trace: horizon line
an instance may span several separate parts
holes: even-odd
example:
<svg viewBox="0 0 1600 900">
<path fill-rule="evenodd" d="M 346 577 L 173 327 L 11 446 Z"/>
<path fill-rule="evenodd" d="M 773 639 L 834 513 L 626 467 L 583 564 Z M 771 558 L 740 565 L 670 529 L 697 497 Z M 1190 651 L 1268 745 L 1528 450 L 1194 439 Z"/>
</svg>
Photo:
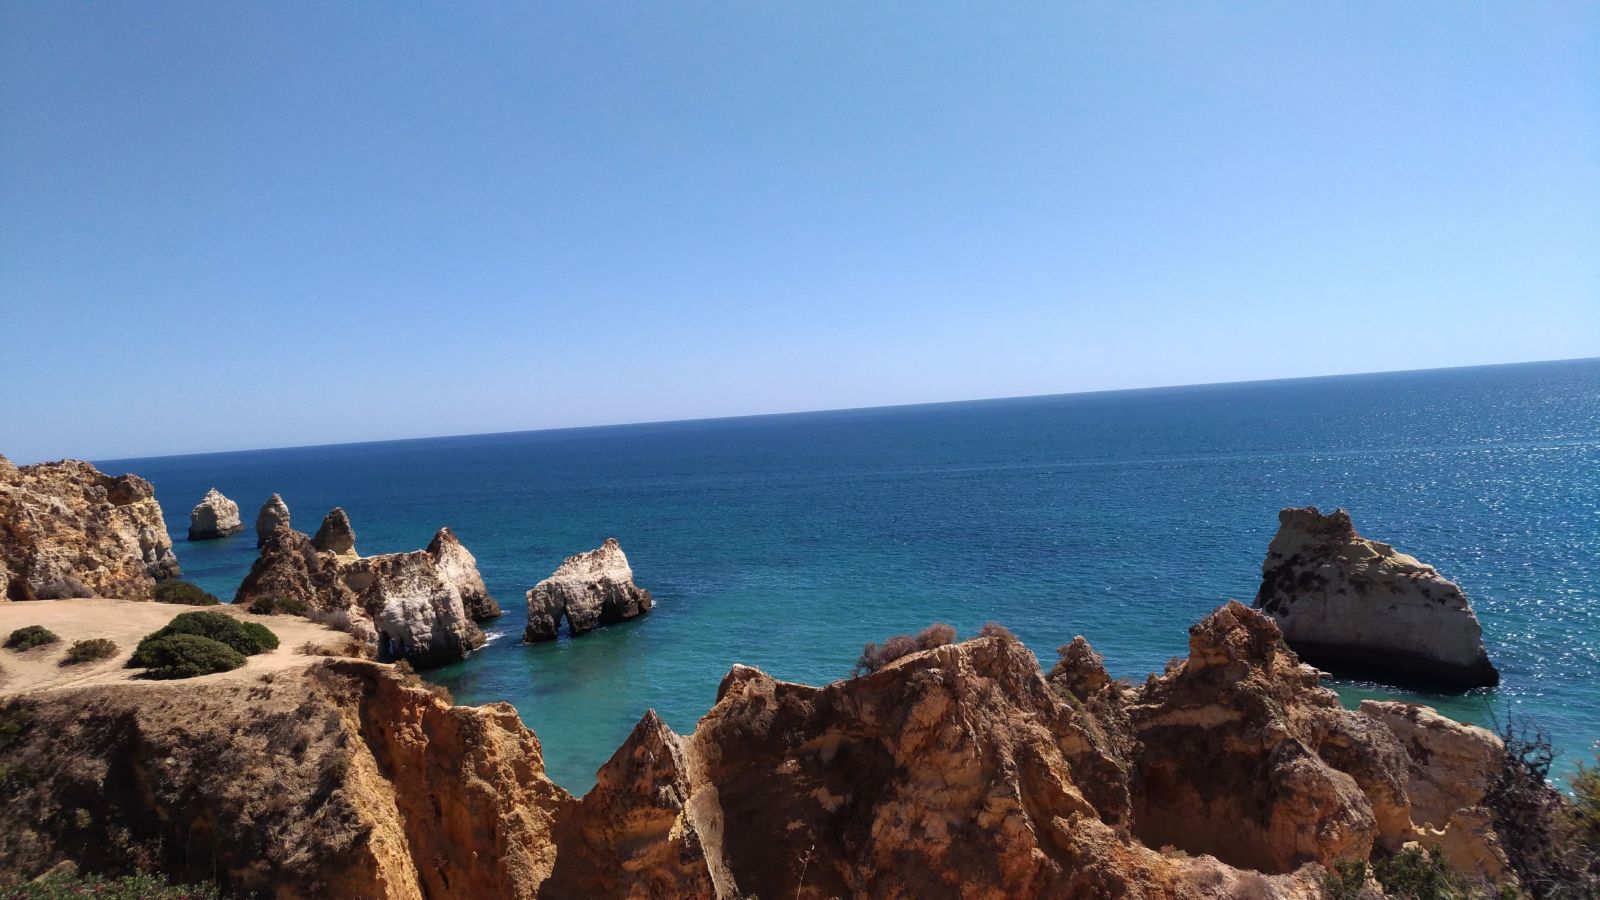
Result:
<svg viewBox="0 0 1600 900">
<path fill-rule="evenodd" d="M 1068 397 L 1090 397 L 1104 395 L 1261 384 L 1354 377 L 1392 375 L 1503 367 L 1600 361 L 1600 356 L 1553 359 L 1525 360 L 1410 369 L 1331 373 L 1242 380 L 1110 388 L 1087 390 L 843 407 L 817 408 L 669 419 L 652 419 L 609 423 L 521 428 L 493 431 L 381 438 L 322 443 L 196 451 L 153 455 L 108 457 L 89 461 L 98 464 L 131 461 L 351 446 L 478 437 L 487 437 L 639 426 L 712 422 L 775 417 L 842 413 Z M 13 463 L 19 466 L 78 458 L 68 457 Z"/>
</svg>

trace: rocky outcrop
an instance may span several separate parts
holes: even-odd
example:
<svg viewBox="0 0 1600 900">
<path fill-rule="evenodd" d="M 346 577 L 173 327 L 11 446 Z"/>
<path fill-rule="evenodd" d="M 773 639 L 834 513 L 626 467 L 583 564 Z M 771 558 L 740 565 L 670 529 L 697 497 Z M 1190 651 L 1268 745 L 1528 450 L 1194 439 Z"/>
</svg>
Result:
<svg viewBox="0 0 1600 900">
<path fill-rule="evenodd" d="M 228 896 L 420 898 L 429 897 L 533 897 L 553 866 L 552 819 L 572 800 L 545 777 L 539 743 L 507 704 L 453 708 L 416 682 L 378 664 L 342 660 L 250 680 L 92 688 L 0 700 L 0 719 L 15 726 L 0 749 L 0 766 L 31 774 L 5 783 L 7 816 L 0 817 L 0 870 L 32 876 L 67 860 L 88 871 L 161 870 L 180 880 L 218 880 Z"/>
<path fill-rule="evenodd" d="M 647 612 L 654 605 L 650 593 L 634 584 L 632 570 L 616 538 L 608 538 L 600 548 L 568 557 L 554 573 L 527 592 L 528 617 L 525 638 L 529 642 L 554 639 L 557 635 L 561 620 L 567 619 L 569 634 L 580 635 L 602 625 L 614 624 Z"/>
<path fill-rule="evenodd" d="M 99 872 L 157 868 L 183 879 L 217 879 L 225 893 L 287 897 L 738 898 L 749 897 L 1014 898 L 1309 898 L 1322 896 L 1323 869 L 1299 863 L 1354 858 L 1417 836 L 1406 816 L 1408 773 L 1443 784 L 1455 769 L 1429 769 L 1461 736 L 1443 734 L 1425 715 L 1387 709 L 1341 711 L 1264 616 L 1231 603 L 1191 629 L 1190 657 L 1138 688 L 1111 680 L 1088 644 L 1074 640 L 1048 678 L 1030 652 L 1012 637 L 990 636 L 912 653 L 865 676 L 818 687 L 783 682 L 739 665 L 722 680 L 714 706 L 685 737 L 648 712 L 579 800 L 546 778 L 538 741 L 507 704 L 457 708 L 393 667 L 345 659 L 244 679 L 81 689 L 0 699 L 0 768 L 31 773 L 5 782 L 8 815 L 0 818 L 0 871 L 28 879 L 65 861 Z M 1122 709 L 1126 725 L 1100 717 L 1100 707 Z"/>
<path fill-rule="evenodd" d="M 1319 673 L 1289 651 L 1272 619 L 1232 601 L 1190 629 L 1190 656 L 1162 676 L 1155 676 L 1131 698 L 1129 712 L 1137 741 L 1136 834 L 1149 846 L 1171 845 L 1191 853 L 1209 853 L 1230 864 L 1268 872 L 1291 872 L 1305 863 L 1367 858 L 1374 845 L 1396 851 L 1410 836 L 1406 753 L 1390 731 L 1371 717 L 1342 709 L 1334 692 L 1319 686 Z"/>
<path fill-rule="evenodd" d="M 1369 700 L 1361 702 L 1361 711 L 1390 728 L 1407 752 L 1409 761 L 1407 789 L 1416 839 L 1423 847 L 1439 847 L 1447 862 L 1457 870 L 1502 884 L 1513 878 L 1509 862 L 1492 827 L 1493 815 L 1483 804 L 1501 768 L 1505 751 L 1502 741 L 1491 731 L 1450 720 L 1428 707 L 1398 702 Z"/>
<path fill-rule="evenodd" d="M 378 659 L 406 659 L 421 667 L 454 662 L 484 643 L 485 636 L 471 617 L 456 585 L 449 579 L 426 550 L 365 557 L 342 565 L 341 576 L 346 586 L 357 592 L 356 603 L 372 620 L 378 633 Z"/>
<path fill-rule="evenodd" d="M 151 483 L 135 475 L 107 476 L 85 462 L 70 460 L 19 467 L 0 457 L 0 590 L 6 600 L 31 600 L 94 596 L 148 600 L 156 580 L 176 577 L 180 571 Z"/>
<path fill-rule="evenodd" d="M 341 508 L 328 514 L 316 539 L 280 525 L 270 534 L 251 570 L 236 593 L 234 602 L 248 604 L 271 597 L 279 608 L 303 609 L 307 615 L 339 626 L 365 642 L 380 660 L 405 659 L 420 667 L 456 661 L 483 644 L 485 637 L 477 622 L 499 614 L 498 606 L 487 592 L 472 556 L 449 529 L 441 529 L 426 550 L 361 557 L 354 554 L 353 529 Z"/>
<path fill-rule="evenodd" d="M 502 611 L 495 599 L 490 595 L 473 556 L 448 527 L 442 527 L 428 545 L 427 551 L 440 571 L 443 578 L 453 584 L 459 592 L 470 618 L 477 622 L 483 622 L 501 615 Z"/>
<path fill-rule="evenodd" d="M 1420 687 L 1462 689 L 1496 685 L 1499 678 L 1484 649 L 1480 624 L 1462 590 L 1430 566 L 1387 545 L 1358 536 L 1345 510 L 1323 515 L 1314 507 L 1281 510 L 1280 528 L 1269 547 L 1255 606 L 1274 618 L 1291 646 L 1307 661 L 1334 674 Z"/>
<path fill-rule="evenodd" d="M 277 527 L 290 525 L 290 512 L 284 500 L 275 492 L 262 506 L 258 513 L 255 524 L 258 548 L 264 546 Z"/>
<path fill-rule="evenodd" d="M 188 533 L 189 541 L 207 540 L 230 536 L 243 530 L 244 526 L 240 518 L 238 505 L 213 487 L 192 510 L 190 515 L 191 521 Z"/>
<path fill-rule="evenodd" d="M 347 514 L 342 508 L 336 507 L 326 515 L 311 542 L 317 550 L 329 553 L 345 561 L 352 561 L 358 558 L 355 546 L 355 534 Z"/>
</svg>

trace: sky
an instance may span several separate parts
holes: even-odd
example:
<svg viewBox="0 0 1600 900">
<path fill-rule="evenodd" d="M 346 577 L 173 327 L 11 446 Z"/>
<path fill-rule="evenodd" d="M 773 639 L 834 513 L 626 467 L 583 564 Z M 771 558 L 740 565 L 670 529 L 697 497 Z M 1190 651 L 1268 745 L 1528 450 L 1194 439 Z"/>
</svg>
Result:
<svg viewBox="0 0 1600 900">
<path fill-rule="evenodd" d="M 0 3 L 0 452 L 20 462 L 65 456 L 103 458 L 1325 374 L 1600 356 L 1600 3 L 449 3 L 205 3 Z"/>
</svg>

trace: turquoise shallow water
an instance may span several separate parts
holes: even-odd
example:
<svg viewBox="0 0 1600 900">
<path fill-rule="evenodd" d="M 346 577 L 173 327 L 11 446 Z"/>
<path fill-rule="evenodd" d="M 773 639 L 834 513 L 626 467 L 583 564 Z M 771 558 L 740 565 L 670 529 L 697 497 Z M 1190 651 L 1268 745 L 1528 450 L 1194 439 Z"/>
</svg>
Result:
<svg viewBox="0 0 1600 900">
<path fill-rule="evenodd" d="M 1553 732 L 1569 767 L 1600 733 L 1600 360 L 1522 365 L 100 462 L 108 472 L 134 471 L 154 481 L 187 578 L 229 598 L 255 557 L 253 533 L 194 545 L 184 540 L 188 510 L 213 484 L 242 505 L 248 523 L 269 492 L 281 492 L 306 532 L 335 504 L 350 512 L 364 554 L 419 548 L 445 523 L 458 530 L 507 614 L 489 627 L 493 642 L 465 662 L 427 673 L 468 704 L 509 699 L 541 738 L 552 777 L 580 792 L 648 707 L 686 733 L 713 701 L 719 678 L 738 661 L 784 678 L 820 684 L 846 675 L 864 642 L 946 620 L 968 635 L 990 619 L 1006 623 L 1049 665 L 1057 646 L 1083 633 L 1119 675 L 1137 678 L 1186 651 L 1186 627 L 1228 597 L 1250 600 L 1282 505 L 1346 506 L 1360 530 L 1434 564 L 1468 590 L 1505 683 L 1497 691 L 1424 700 L 1471 722 L 1513 709 Z M 523 647 L 524 591 L 571 553 L 592 547 L 614 534 L 659 605 L 649 616 L 577 639 Z M 1340 685 L 1346 700 L 1403 694 L 1374 686 Z"/>
</svg>

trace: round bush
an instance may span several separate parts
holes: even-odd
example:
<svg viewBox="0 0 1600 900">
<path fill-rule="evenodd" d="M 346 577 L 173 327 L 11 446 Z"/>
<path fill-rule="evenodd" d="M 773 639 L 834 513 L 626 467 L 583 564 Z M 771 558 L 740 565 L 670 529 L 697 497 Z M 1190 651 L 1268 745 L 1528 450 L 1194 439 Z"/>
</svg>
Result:
<svg viewBox="0 0 1600 900">
<path fill-rule="evenodd" d="M 226 613 L 209 611 L 198 611 L 179 614 L 167 625 L 143 639 L 140 643 L 141 648 L 148 641 L 172 635 L 184 634 L 201 636 L 218 641 L 245 655 L 252 655 L 279 647 L 279 640 L 270 630 L 257 623 L 242 621 Z"/>
<path fill-rule="evenodd" d="M 220 599 L 187 581 L 168 580 L 156 583 L 153 592 L 153 599 L 158 602 L 202 606 L 219 605 Z"/>
<path fill-rule="evenodd" d="M 160 679 L 179 679 L 232 670 L 246 664 L 245 656 L 233 648 L 219 641 L 196 634 L 175 633 L 159 637 L 147 638 L 141 642 L 130 662 L 132 666 L 147 668 L 149 677 Z"/>
<path fill-rule="evenodd" d="M 257 598 L 251 602 L 248 608 L 251 613 L 262 615 L 275 615 L 280 614 L 303 615 L 308 611 L 309 607 L 305 601 L 295 598 L 283 598 L 271 596 L 265 596 Z"/>
<path fill-rule="evenodd" d="M 58 642 L 60 638 L 54 633 L 40 625 L 31 625 L 14 630 L 7 639 L 4 646 L 11 649 L 20 650 L 27 650 L 36 647 Z"/>
<path fill-rule="evenodd" d="M 117 645 L 112 640 L 101 638 L 75 641 L 68 649 L 62 665 L 91 662 L 111 657 L 117 652 Z"/>
</svg>

